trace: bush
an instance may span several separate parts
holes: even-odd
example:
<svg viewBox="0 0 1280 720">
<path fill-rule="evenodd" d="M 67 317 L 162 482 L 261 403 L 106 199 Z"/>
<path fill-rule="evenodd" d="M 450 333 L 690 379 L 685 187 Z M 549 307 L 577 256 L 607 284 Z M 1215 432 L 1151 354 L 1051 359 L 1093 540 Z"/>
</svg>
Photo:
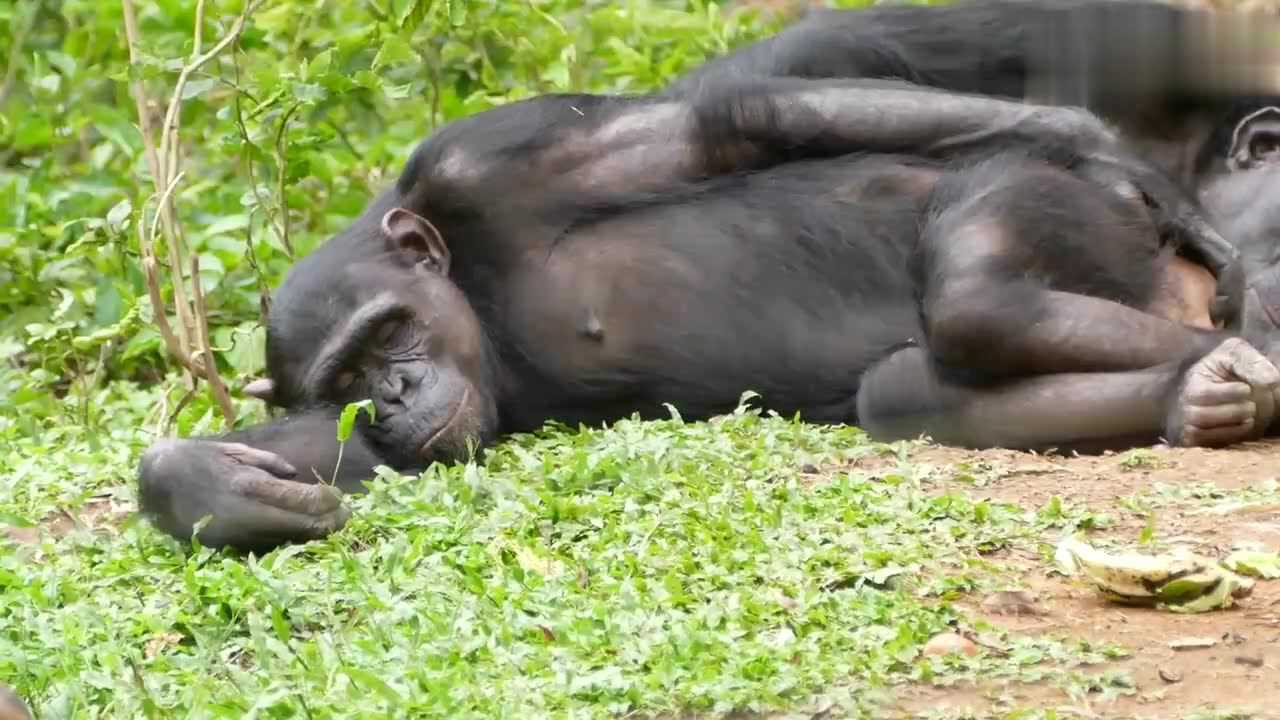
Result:
<svg viewBox="0 0 1280 720">
<path fill-rule="evenodd" d="M 262 300 L 291 264 L 354 218 L 375 192 L 393 180 L 412 147 L 438 124 L 536 93 L 573 90 L 624 92 L 652 89 L 711 55 L 768 31 L 774 25 L 752 11 L 727 11 L 710 2 L 543 0 L 512 2 L 397 0 L 276 2 L 257 8 L 238 41 L 190 77 L 182 91 L 179 138 L 182 177 L 172 195 L 183 239 L 197 259 L 217 363 L 224 376 L 239 379 L 262 369 Z M 130 88 L 134 80 L 145 90 L 149 123 L 158 128 L 179 72 L 192 55 L 197 21 L 205 51 L 229 32 L 245 4 L 239 0 L 137 2 L 139 57 L 131 66 L 121 3 L 108 0 L 29 1 L 0 6 L 0 56 L 9 59 L 0 92 L 0 350 L 8 360 L 0 378 L 0 404 L 44 416 L 55 398 L 71 393 L 85 399 L 106 382 L 123 378 L 150 384 L 171 375 L 174 357 L 165 352 L 147 296 L 138 229 L 150 230 L 158 203 Z M 174 267 L 160 268 L 166 306 L 174 312 Z"/>
</svg>

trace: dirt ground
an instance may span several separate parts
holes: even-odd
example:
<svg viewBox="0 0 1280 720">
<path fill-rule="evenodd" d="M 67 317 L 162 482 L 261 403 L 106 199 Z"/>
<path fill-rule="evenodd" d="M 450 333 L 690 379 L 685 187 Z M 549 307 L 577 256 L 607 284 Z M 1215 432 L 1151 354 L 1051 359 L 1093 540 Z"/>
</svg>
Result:
<svg viewBox="0 0 1280 720">
<path fill-rule="evenodd" d="M 1110 718 L 1280 718 L 1280 581 L 1257 581 L 1252 595 L 1230 610 L 1191 615 L 1116 605 L 1103 600 L 1092 587 L 1052 572 L 1034 548 L 1015 548 L 990 559 L 1013 570 L 1007 588 L 1026 591 L 1035 603 L 1015 613 L 979 596 L 960 602 L 965 609 L 997 626 L 1027 634 L 1039 633 L 1121 644 L 1132 654 L 1089 671 L 1126 670 L 1136 685 L 1135 693 L 1117 698 L 1071 697 L 1056 687 L 1013 682 L 943 688 L 910 686 L 897 694 L 901 701 L 889 717 L 920 717 L 931 711 L 946 717 L 1000 717 L 1014 709 L 1055 708 L 1059 717 Z M 1161 448 L 1099 457 L 1055 457 L 1003 451 L 971 452 L 927 446 L 910 455 L 912 467 L 933 466 L 937 484 L 976 497 L 1013 503 L 1028 510 L 1043 507 L 1056 496 L 1067 505 L 1109 515 L 1111 526 L 1090 534 L 1090 541 L 1110 537 L 1133 546 L 1150 521 L 1148 511 L 1137 509 L 1125 499 L 1140 495 L 1154 505 L 1154 537 L 1168 546 L 1188 548 L 1210 557 L 1219 557 L 1245 543 L 1280 551 L 1280 502 L 1276 493 L 1263 493 L 1256 502 L 1243 502 L 1239 492 L 1280 477 L 1280 443 L 1256 443 L 1223 450 Z M 1207 483 L 1227 492 L 1216 496 L 1176 497 L 1195 485 Z M 1174 650 L 1170 644 L 1195 638 L 1213 643 L 1207 647 Z"/>
</svg>

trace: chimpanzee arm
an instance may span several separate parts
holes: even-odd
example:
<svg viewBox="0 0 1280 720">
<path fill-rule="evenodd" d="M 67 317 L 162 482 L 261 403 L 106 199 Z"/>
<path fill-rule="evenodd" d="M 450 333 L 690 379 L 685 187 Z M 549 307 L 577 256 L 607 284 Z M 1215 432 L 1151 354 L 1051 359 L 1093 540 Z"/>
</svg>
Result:
<svg viewBox="0 0 1280 720">
<path fill-rule="evenodd" d="M 1184 238 L 1220 280 L 1238 255 L 1201 217 L 1195 202 L 1151 167 L 1124 151 L 1116 135 L 1097 117 L 1079 108 L 1038 106 L 980 96 L 959 95 L 889 81 L 785 78 L 731 78 L 705 84 L 688 97 L 543 96 L 475 115 L 442 129 L 417 149 L 397 184 L 405 206 L 428 217 L 441 212 L 480 214 L 500 197 L 515 223 L 497 234 L 518 239 L 531 214 L 550 213 L 600 195 L 661 191 L 679 183 L 715 175 L 758 169 L 799 158 L 832 156 L 857 151 L 948 155 L 1004 147 L 1013 142 L 1054 148 L 1053 158 L 1094 158 L 1120 165 L 1153 200 L 1157 217 L 1170 233 Z"/>
<path fill-rule="evenodd" d="M 801 157 L 831 156 L 855 151 L 945 154 L 1024 139 L 1053 144 L 1080 154 L 1119 153 L 1116 135 L 1093 115 L 1077 108 L 1036 106 L 1007 100 L 952 94 L 902 83 L 867 80 L 776 78 L 747 78 L 706 83 L 696 94 L 679 98 L 572 95 L 542 96 L 474 115 L 446 126 L 418 147 L 398 182 L 406 207 L 427 212 L 443 203 L 487 208 L 495 197 L 540 208 L 558 199 L 569 203 L 582 194 L 658 190 L 713 174 L 750 170 Z"/>
<path fill-rule="evenodd" d="M 1276 417 L 1276 389 L 1280 384 L 1280 372 L 1246 342 L 1232 338 L 1193 364 L 1169 363 L 1141 370 L 1106 373 L 1071 373 L 1042 375 L 991 383 L 971 383 L 933 361 L 926 348 L 912 347 L 897 352 L 867 371 L 858 394 L 858 420 L 874 438 L 887 441 L 928 435 L 939 442 L 976 448 L 1050 449 L 1092 451 L 1130 447 L 1163 439 L 1174 445 L 1219 446 L 1259 437 Z"/>
<path fill-rule="evenodd" d="M 668 87 L 667 94 L 685 96 L 707 82 L 733 77 L 890 78 L 954 91 L 1087 107 L 1111 119 L 1137 119 L 1147 101 L 1189 100 L 1195 102 L 1275 94 L 1278 88 L 1272 71 L 1280 55 L 1271 39 L 1280 25 L 1276 19 L 1254 13 L 1210 13 L 1156 1 L 1071 0 L 1067 2 L 986 0 L 935 6 L 879 6 L 855 10 L 817 10 L 777 34 L 706 62 Z"/>
<path fill-rule="evenodd" d="M 321 538 L 341 528 L 351 515 L 341 502 L 341 494 L 363 492 L 362 481 L 372 478 L 374 468 L 383 463 L 357 430 L 345 445 L 339 465 L 335 411 L 327 410 L 292 416 L 217 438 L 170 439 L 158 442 L 141 458 L 139 483 L 141 509 L 159 528 L 180 539 L 190 539 L 195 524 L 208 515 L 212 519 L 198 534 L 203 545 L 262 552 L 283 543 Z"/>
</svg>

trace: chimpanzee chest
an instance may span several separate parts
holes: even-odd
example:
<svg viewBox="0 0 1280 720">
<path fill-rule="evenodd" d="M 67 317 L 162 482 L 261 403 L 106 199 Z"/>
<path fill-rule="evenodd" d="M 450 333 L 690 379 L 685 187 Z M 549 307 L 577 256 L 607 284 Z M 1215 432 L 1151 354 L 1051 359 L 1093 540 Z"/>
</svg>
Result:
<svg viewBox="0 0 1280 720">
<path fill-rule="evenodd" d="M 895 343 L 910 335 L 915 322 L 903 248 L 884 249 L 881 237 L 849 236 L 843 231 L 826 233 L 748 217 L 741 222 L 711 225 L 707 216 L 682 215 L 657 224 L 652 217 L 619 220 L 566 239 L 551 253 L 531 257 L 509 281 L 503 315 L 507 333 L 520 358 L 556 384 L 589 388 L 591 392 L 644 392 L 675 400 L 694 395 L 735 400 L 743 391 L 785 388 L 787 396 L 821 395 L 853 388 L 871 347 Z"/>
</svg>

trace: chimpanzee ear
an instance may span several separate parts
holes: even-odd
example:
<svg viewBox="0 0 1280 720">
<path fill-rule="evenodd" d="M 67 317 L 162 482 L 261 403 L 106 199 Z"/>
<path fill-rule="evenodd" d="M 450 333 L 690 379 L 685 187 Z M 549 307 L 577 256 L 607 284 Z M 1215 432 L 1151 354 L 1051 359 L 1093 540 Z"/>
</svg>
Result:
<svg viewBox="0 0 1280 720">
<path fill-rule="evenodd" d="M 415 256 L 418 262 L 426 264 L 442 275 L 447 275 L 450 262 L 450 253 L 440 233 L 429 221 L 417 214 L 403 208 L 393 208 L 384 215 L 381 227 L 384 239 L 388 250 L 406 252 Z"/>
<path fill-rule="evenodd" d="M 1228 167 L 1233 171 L 1243 170 L 1267 163 L 1280 161 L 1280 108 L 1269 106 L 1256 111 L 1242 119 L 1233 132 L 1232 144 L 1227 159 Z"/>
<path fill-rule="evenodd" d="M 258 399 L 270 404 L 274 398 L 274 382 L 268 378 L 260 378 L 252 381 L 243 388 L 243 392 L 247 395 Z"/>
</svg>

